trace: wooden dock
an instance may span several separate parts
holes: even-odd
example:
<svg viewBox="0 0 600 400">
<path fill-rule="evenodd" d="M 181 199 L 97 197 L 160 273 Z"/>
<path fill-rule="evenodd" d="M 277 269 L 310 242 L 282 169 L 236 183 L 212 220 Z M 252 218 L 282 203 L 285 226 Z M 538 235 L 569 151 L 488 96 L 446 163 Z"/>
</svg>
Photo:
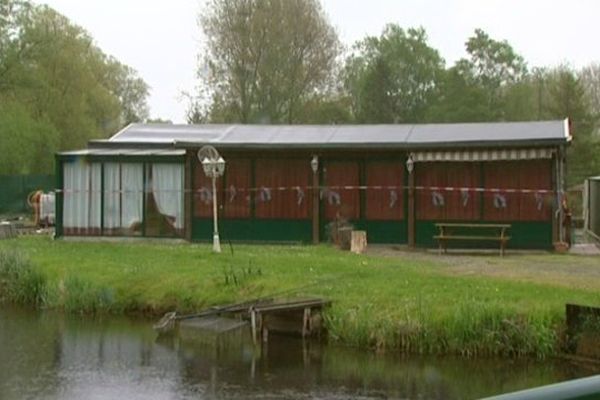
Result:
<svg viewBox="0 0 600 400">
<path fill-rule="evenodd" d="M 155 326 L 156 331 L 163 331 L 172 329 L 175 325 L 179 326 L 192 327 L 198 324 L 204 328 L 209 325 L 199 321 L 205 321 L 215 317 L 227 318 L 231 321 L 247 321 L 250 325 L 253 344 L 258 344 L 260 340 L 267 342 L 270 333 L 277 333 L 295 335 L 305 338 L 310 337 L 320 337 L 324 330 L 321 313 L 323 309 L 331 304 L 329 300 L 318 298 L 295 298 L 291 299 L 265 299 L 210 308 L 195 314 L 178 316 L 173 313 L 166 314 Z"/>
</svg>

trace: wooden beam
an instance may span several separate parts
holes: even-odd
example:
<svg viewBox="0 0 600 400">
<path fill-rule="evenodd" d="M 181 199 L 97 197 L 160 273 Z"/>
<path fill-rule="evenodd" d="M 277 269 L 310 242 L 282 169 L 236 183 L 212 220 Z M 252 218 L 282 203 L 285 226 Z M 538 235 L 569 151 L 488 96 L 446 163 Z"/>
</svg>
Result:
<svg viewBox="0 0 600 400">
<path fill-rule="evenodd" d="M 411 247 L 415 247 L 416 243 L 416 229 L 415 225 L 416 221 L 415 214 L 415 171 L 418 165 L 414 165 L 413 171 L 408 174 L 408 213 L 407 217 L 408 225 L 408 245 Z"/>
<path fill-rule="evenodd" d="M 312 188 L 313 186 L 312 195 L 312 236 L 313 244 L 317 244 L 320 242 L 319 227 L 320 222 L 319 219 L 319 176 L 318 172 L 312 174 Z"/>
<path fill-rule="evenodd" d="M 193 193 L 194 189 L 193 180 L 195 153 L 193 150 L 187 149 L 184 164 L 184 224 L 185 238 L 188 242 L 192 240 L 193 210 Z"/>
</svg>

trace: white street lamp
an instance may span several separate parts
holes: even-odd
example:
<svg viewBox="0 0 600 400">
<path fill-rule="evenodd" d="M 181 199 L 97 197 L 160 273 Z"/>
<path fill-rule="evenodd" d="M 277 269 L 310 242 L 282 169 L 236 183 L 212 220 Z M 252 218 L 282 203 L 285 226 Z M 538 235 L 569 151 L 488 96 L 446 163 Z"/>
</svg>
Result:
<svg viewBox="0 0 600 400">
<path fill-rule="evenodd" d="M 202 165 L 203 170 L 207 177 L 212 178 L 212 190 L 213 212 L 213 251 L 219 253 L 221 252 L 220 240 L 218 231 L 217 200 L 216 179 L 224 174 L 226 162 L 219 154 L 215 148 L 211 146 L 204 146 L 198 151 L 197 156 Z"/>
<path fill-rule="evenodd" d="M 411 174 L 414 169 L 414 161 L 412 157 L 412 153 L 411 155 L 409 155 L 406 161 L 406 167 L 409 174 Z"/>
</svg>

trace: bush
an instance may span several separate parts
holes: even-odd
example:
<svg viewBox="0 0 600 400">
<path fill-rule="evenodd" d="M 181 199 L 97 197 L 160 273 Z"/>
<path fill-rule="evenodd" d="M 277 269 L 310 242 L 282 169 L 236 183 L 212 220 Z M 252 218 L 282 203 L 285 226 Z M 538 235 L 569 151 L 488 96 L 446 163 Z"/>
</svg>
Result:
<svg viewBox="0 0 600 400">
<path fill-rule="evenodd" d="M 45 302 L 47 288 L 46 281 L 46 277 L 32 264 L 30 260 L 19 251 L 2 249 L 0 252 L 0 298 L 14 303 L 39 307 L 43 306 Z"/>
<path fill-rule="evenodd" d="M 106 288 L 96 286 L 75 276 L 68 276 L 65 281 L 64 286 L 65 290 L 64 307 L 68 312 L 91 313 L 109 310 L 114 301 L 114 295 L 112 291 Z"/>
</svg>

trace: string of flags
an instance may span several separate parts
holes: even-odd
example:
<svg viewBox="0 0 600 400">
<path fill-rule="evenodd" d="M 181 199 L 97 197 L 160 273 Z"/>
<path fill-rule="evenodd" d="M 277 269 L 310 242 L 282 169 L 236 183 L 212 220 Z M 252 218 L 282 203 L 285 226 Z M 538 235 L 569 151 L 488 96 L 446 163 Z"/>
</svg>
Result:
<svg viewBox="0 0 600 400">
<path fill-rule="evenodd" d="M 267 203 L 272 200 L 275 192 L 281 192 L 290 191 L 296 193 L 296 206 L 301 206 L 306 196 L 306 191 L 318 190 L 320 200 L 326 200 L 330 206 L 340 206 L 342 202 L 342 191 L 353 190 L 367 190 L 388 191 L 389 200 L 388 205 L 390 209 L 395 207 L 399 198 L 398 191 L 411 189 L 403 185 L 375 185 L 371 186 L 363 185 L 311 186 L 302 187 L 298 186 L 284 186 L 270 187 L 264 186 L 249 188 L 237 187 L 232 184 L 228 188 L 220 189 L 218 193 L 225 192 L 225 198 L 227 202 L 232 203 L 241 197 L 248 201 L 253 194 L 256 202 Z M 538 212 L 542 211 L 545 199 L 550 195 L 558 194 L 562 199 L 563 193 L 547 189 L 509 188 L 454 187 L 450 186 L 427 186 L 420 185 L 412 187 L 416 192 L 430 191 L 432 206 L 437 207 L 444 207 L 446 203 L 445 193 L 459 192 L 461 204 L 466 209 L 473 193 L 492 193 L 492 203 L 496 209 L 505 209 L 508 205 L 508 196 L 514 194 L 533 194 Z M 157 190 L 154 188 L 145 192 L 158 192 L 193 193 L 196 200 L 208 205 L 212 203 L 213 195 L 211 187 L 203 186 L 194 191 L 186 189 L 181 190 L 173 189 Z M 144 190 L 123 189 L 119 190 L 103 191 L 104 195 L 130 194 L 144 192 Z M 101 190 L 80 190 L 67 189 L 55 191 L 63 194 L 88 193 L 101 193 Z"/>
<path fill-rule="evenodd" d="M 240 188 L 230 185 L 230 187 L 223 189 L 218 189 L 219 193 L 225 192 L 233 199 L 238 193 L 251 192 L 262 192 L 260 196 L 267 197 L 272 196 L 272 193 L 278 191 L 289 191 L 302 192 L 315 190 L 324 191 L 355 190 L 410 190 L 411 188 L 407 186 L 399 185 L 384 186 L 380 185 L 367 186 L 363 185 L 358 186 L 348 185 L 341 186 L 337 185 L 329 186 L 293 186 L 289 187 L 285 186 L 281 186 L 273 187 L 263 186 L 251 188 Z M 504 188 L 459 187 L 438 186 L 415 186 L 411 189 L 418 191 L 455 192 L 453 191 L 461 192 L 462 196 L 466 196 L 467 193 L 501 193 L 512 194 L 527 193 L 540 195 L 549 194 L 564 193 L 561 191 L 557 191 L 550 189 Z M 194 192 L 198 196 L 205 196 L 207 191 L 212 192 L 209 187 L 202 187 L 195 190 L 187 189 L 158 189 L 144 190 L 134 189 L 102 190 L 87 189 L 83 190 L 77 189 L 55 189 L 54 192 L 59 193 L 109 193 L 170 192 L 185 193 Z"/>
</svg>

